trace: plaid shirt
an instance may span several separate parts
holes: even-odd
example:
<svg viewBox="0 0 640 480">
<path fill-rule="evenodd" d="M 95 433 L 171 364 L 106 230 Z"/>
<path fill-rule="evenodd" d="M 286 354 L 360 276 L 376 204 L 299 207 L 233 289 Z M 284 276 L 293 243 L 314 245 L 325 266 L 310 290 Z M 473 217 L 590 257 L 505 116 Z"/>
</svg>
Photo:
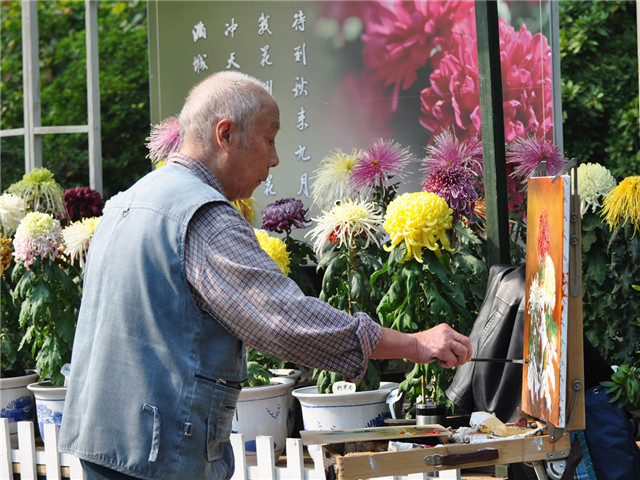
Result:
<svg viewBox="0 0 640 480">
<path fill-rule="evenodd" d="M 213 317 L 232 334 L 260 351 L 273 354 L 282 359 L 301 365 L 338 372 L 351 381 L 357 381 L 364 375 L 370 354 L 377 345 L 381 336 L 381 327 L 363 313 L 357 313 L 353 316 L 332 307 L 316 298 L 305 296 L 295 283 L 281 273 L 277 265 L 260 246 L 251 226 L 233 206 L 221 203 L 211 203 L 200 208 L 192 218 L 188 228 L 185 250 L 186 275 L 197 305 Z M 201 180 L 222 193 L 222 186 L 208 168 L 198 161 L 182 154 L 173 154 L 169 160 L 186 166 L 198 174 Z"/>
</svg>

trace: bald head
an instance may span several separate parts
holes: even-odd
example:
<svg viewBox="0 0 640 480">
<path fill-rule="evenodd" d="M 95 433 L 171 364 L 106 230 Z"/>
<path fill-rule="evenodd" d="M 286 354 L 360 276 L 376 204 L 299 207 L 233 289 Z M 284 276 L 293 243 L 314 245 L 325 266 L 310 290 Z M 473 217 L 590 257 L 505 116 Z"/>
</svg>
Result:
<svg viewBox="0 0 640 480">
<path fill-rule="evenodd" d="M 243 142 L 251 133 L 251 129 L 257 115 L 264 108 L 267 103 L 275 101 L 259 80 L 251 76 L 235 71 L 225 71 L 212 74 L 191 89 L 179 116 L 181 142 L 192 146 L 197 146 L 203 155 L 209 156 L 213 147 L 212 140 L 216 123 L 223 119 L 229 119 L 241 130 Z"/>
</svg>

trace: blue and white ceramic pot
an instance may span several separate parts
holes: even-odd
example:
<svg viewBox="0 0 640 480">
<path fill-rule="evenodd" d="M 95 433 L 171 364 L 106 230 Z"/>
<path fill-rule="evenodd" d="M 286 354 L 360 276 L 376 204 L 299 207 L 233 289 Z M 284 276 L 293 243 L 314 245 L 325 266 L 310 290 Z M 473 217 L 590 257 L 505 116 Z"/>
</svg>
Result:
<svg viewBox="0 0 640 480">
<path fill-rule="evenodd" d="M 304 427 L 305 430 L 343 430 L 374 427 L 383 425 L 385 419 L 391 417 L 389 406 L 386 401 L 391 391 L 398 387 L 398 383 L 390 382 L 381 382 L 379 390 L 352 392 L 320 394 L 315 386 L 304 387 L 294 390 L 293 394 L 300 402 Z"/>
<path fill-rule="evenodd" d="M 60 425 L 62 421 L 62 416 L 66 394 L 67 387 L 53 387 L 47 382 L 36 382 L 28 385 L 27 388 L 34 394 L 36 406 L 36 416 L 39 430 L 42 437 L 44 434 L 44 424 L 49 423 Z"/>
<path fill-rule="evenodd" d="M 287 435 L 288 403 L 288 396 L 294 385 L 293 379 L 282 377 L 272 377 L 270 385 L 243 388 L 238 399 L 236 413 L 232 425 L 232 432 L 244 434 L 245 452 L 248 461 L 256 460 L 256 436 L 269 436 L 273 438 L 275 459 L 279 457 L 285 447 Z"/>
<path fill-rule="evenodd" d="M 31 373 L 23 376 L 0 378 L 0 417 L 8 418 L 11 438 L 11 443 L 13 448 L 17 448 L 17 422 L 22 421 L 30 421 L 34 420 L 35 408 L 34 396 L 26 387 L 38 378 L 38 373 Z"/>
<path fill-rule="evenodd" d="M 299 405 L 292 393 L 292 389 L 290 389 L 287 395 L 288 404 L 287 423 L 287 436 L 290 437 L 293 435 L 297 416 L 299 409 Z M 292 379 L 294 382 L 294 388 L 296 387 L 298 382 L 302 375 L 302 371 L 297 369 L 270 369 L 271 374 L 278 377 L 283 377 Z"/>
</svg>

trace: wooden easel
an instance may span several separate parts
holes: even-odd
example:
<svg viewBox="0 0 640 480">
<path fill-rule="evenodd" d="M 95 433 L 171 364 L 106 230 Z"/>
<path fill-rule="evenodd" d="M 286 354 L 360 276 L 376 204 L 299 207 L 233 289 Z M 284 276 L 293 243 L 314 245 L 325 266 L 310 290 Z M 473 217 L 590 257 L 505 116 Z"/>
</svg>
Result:
<svg viewBox="0 0 640 480">
<path fill-rule="evenodd" d="M 417 473 L 525 462 L 533 466 L 539 480 L 547 480 L 544 462 L 561 460 L 568 457 L 571 446 L 569 431 L 585 429 L 584 374 L 582 317 L 580 200 L 577 191 L 577 175 L 574 170 L 570 207 L 569 289 L 568 304 L 566 407 L 565 427 L 561 428 L 547 422 L 547 435 L 489 441 L 481 443 L 447 443 L 439 425 L 421 426 L 435 429 L 431 433 L 413 434 L 415 438 L 434 436 L 444 441 L 433 448 L 420 448 L 397 451 L 386 451 L 388 439 L 377 429 L 382 429 L 394 438 L 411 427 L 378 427 L 357 432 L 300 432 L 304 444 L 322 444 L 327 479 L 350 480 Z"/>
</svg>

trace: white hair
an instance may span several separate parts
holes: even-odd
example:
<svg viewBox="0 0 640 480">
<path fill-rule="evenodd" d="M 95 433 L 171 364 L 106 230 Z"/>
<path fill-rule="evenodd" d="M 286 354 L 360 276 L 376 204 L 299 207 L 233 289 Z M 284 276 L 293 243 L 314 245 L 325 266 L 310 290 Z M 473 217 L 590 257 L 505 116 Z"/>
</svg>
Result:
<svg viewBox="0 0 640 480">
<path fill-rule="evenodd" d="M 262 82 L 252 76 L 236 71 L 223 71 L 212 74 L 192 88 L 179 115 L 180 133 L 181 140 L 188 138 L 196 142 L 206 151 L 210 151 L 214 127 L 218 121 L 225 118 L 229 119 L 241 129 L 241 141 L 243 145 L 250 134 L 255 118 L 263 106 L 263 92 L 269 93 Z"/>
</svg>

